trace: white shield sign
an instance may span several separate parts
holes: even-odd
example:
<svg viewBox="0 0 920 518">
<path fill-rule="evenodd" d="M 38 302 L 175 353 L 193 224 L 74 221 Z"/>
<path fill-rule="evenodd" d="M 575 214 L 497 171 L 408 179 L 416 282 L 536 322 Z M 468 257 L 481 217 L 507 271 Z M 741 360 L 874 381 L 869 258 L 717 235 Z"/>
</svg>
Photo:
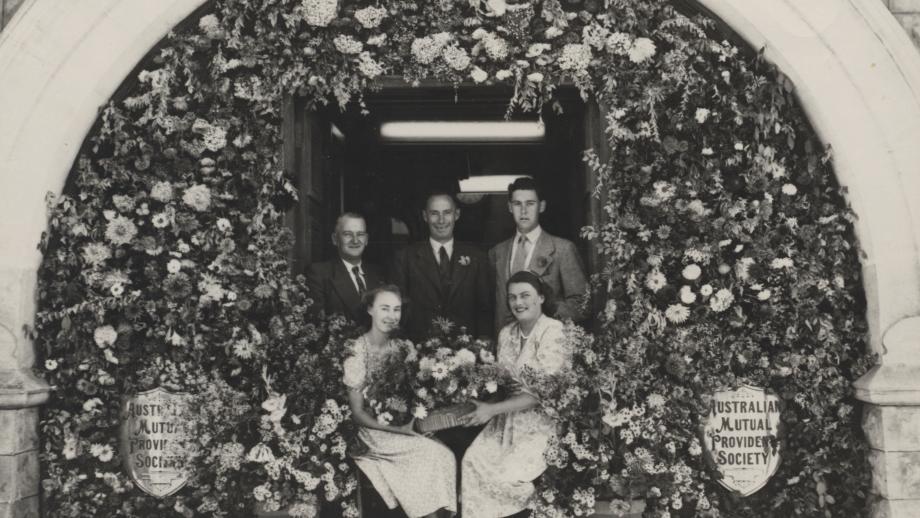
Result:
<svg viewBox="0 0 920 518">
<path fill-rule="evenodd" d="M 166 497 L 181 489 L 189 478 L 186 468 L 186 458 L 181 447 L 188 431 L 183 416 L 188 400 L 188 394 L 171 392 L 159 387 L 125 398 L 122 403 L 121 446 L 125 469 L 140 489 L 149 494 L 158 497 Z"/>
<path fill-rule="evenodd" d="M 778 432 L 780 421 L 780 399 L 775 395 L 769 394 L 762 388 L 746 385 L 735 390 L 718 392 L 713 395 L 709 416 L 703 430 L 705 448 L 712 462 L 722 475 L 720 482 L 723 486 L 744 496 L 748 496 L 763 488 L 776 471 L 780 462 Z"/>
</svg>

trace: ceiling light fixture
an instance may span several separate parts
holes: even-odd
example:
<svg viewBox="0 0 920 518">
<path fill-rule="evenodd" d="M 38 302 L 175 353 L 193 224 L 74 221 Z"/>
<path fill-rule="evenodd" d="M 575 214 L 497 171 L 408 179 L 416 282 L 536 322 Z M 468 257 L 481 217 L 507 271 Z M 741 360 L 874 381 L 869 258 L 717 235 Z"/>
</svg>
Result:
<svg viewBox="0 0 920 518">
<path fill-rule="evenodd" d="M 392 121 L 383 123 L 380 128 L 381 138 L 386 142 L 441 142 L 445 143 L 460 142 L 523 142 L 542 141 L 545 136 L 545 129 L 542 123 L 535 121 Z"/>
</svg>

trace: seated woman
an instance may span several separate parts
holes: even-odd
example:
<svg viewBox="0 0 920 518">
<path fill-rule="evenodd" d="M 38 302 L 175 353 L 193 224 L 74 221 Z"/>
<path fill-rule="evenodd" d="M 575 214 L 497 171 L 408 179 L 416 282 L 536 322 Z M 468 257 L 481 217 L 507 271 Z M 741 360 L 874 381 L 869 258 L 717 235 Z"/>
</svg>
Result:
<svg viewBox="0 0 920 518">
<path fill-rule="evenodd" d="M 552 419 L 540 412 L 538 398 L 528 386 L 532 376 L 551 374 L 571 366 L 571 352 L 566 349 L 562 322 L 543 314 L 550 295 L 538 276 L 528 271 L 519 271 L 510 277 L 507 283 L 507 303 L 516 320 L 503 328 L 499 333 L 497 362 L 510 370 L 521 387 L 511 398 L 495 403 L 476 403 L 477 408 L 466 416 L 466 426 L 488 423 L 469 448 L 462 460 L 461 512 L 464 518 L 496 518 L 523 512 L 535 490 L 533 482 L 546 468 L 543 454 L 550 439 L 554 436 L 556 427 Z M 525 366 L 533 371 L 524 375 Z"/>
<path fill-rule="evenodd" d="M 412 430 L 412 421 L 402 426 L 392 426 L 379 423 L 365 408 L 363 390 L 365 382 L 387 355 L 399 349 L 401 342 L 390 337 L 397 328 L 401 314 L 401 296 L 397 287 L 389 285 L 366 292 L 362 299 L 371 320 L 370 329 L 351 343 L 353 354 L 344 363 L 344 382 L 347 387 L 353 418 L 360 426 L 359 437 L 367 446 L 367 452 L 354 460 L 391 510 L 399 505 L 410 518 L 421 517 L 451 516 L 456 510 L 456 461 L 451 451 L 441 443 L 418 434 Z"/>
</svg>

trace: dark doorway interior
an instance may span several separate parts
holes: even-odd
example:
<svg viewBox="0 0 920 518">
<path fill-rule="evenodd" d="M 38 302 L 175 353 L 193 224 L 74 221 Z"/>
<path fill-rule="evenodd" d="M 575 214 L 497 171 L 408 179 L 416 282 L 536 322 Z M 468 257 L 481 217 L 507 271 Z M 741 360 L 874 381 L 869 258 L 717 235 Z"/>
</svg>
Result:
<svg viewBox="0 0 920 518">
<path fill-rule="evenodd" d="M 421 213 L 425 193 L 436 187 L 459 193 L 461 216 L 456 228 L 457 238 L 488 248 L 512 235 L 514 229 L 503 192 L 460 193 L 461 179 L 497 175 L 531 175 L 541 184 L 548 207 L 540 222 L 547 231 L 579 243 L 578 232 L 588 219 L 588 190 L 582 154 L 587 147 L 585 136 L 585 105 L 574 89 L 559 88 L 556 107 L 547 106 L 542 113 L 514 113 L 511 121 L 538 121 L 541 114 L 546 136 L 539 139 L 523 141 L 498 137 L 471 142 L 410 140 L 393 141 L 381 135 L 381 127 L 389 121 L 503 121 L 511 92 L 504 88 L 435 86 L 411 88 L 397 85 L 366 96 L 364 114 L 357 105 L 344 112 L 332 108 L 317 112 L 307 112 L 301 107 L 291 106 L 295 124 L 287 130 L 296 145 L 286 145 L 286 165 L 298 173 L 302 200 L 293 223 L 298 242 L 297 262 L 301 268 L 310 262 L 329 258 L 333 252 L 329 238 L 336 216 L 343 211 L 355 211 L 366 216 L 372 240 L 366 255 L 372 262 L 385 263 L 395 249 L 405 243 L 428 237 Z M 499 184 L 498 192 L 508 184 Z"/>
</svg>

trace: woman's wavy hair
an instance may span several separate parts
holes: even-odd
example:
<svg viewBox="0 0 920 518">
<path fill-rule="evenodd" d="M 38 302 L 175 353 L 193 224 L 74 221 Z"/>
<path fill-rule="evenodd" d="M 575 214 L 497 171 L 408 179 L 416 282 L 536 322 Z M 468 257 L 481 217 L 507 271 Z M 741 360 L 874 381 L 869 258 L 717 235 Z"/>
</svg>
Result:
<svg viewBox="0 0 920 518">
<path fill-rule="evenodd" d="M 538 294 L 544 296 L 544 301 L 541 307 L 544 314 L 551 317 L 555 315 L 557 307 L 553 290 L 541 280 L 539 276 L 532 272 L 527 270 L 522 270 L 513 274 L 506 282 L 506 295 L 511 284 L 516 283 L 527 283 L 534 287 Z M 510 311 L 512 311 L 506 297 L 506 305 Z"/>
</svg>

